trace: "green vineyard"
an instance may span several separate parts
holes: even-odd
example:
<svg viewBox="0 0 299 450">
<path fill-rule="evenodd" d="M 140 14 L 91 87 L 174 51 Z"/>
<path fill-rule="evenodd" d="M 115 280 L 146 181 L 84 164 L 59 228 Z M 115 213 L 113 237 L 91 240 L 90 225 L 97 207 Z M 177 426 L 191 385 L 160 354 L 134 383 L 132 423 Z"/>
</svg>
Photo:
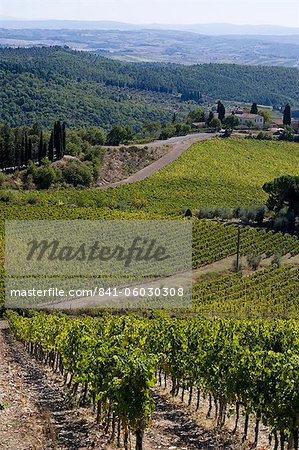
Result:
<svg viewBox="0 0 299 450">
<path fill-rule="evenodd" d="M 5 220 L 118 220 L 169 220 L 169 217 L 140 211 L 136 212 L 113 210 L 106 208 L 93 208 L 57 206 L 26 206 L 22 205 L 18 206 L 3 206 L 0 211 L 0 230 L 1 256 L 4 257 L 4 244 Z M 236 225 L 227 225 L 220 222 L 208 220 L 201 220 L 193 219 L 193 267 L 196 268 L 236 253 L 236 246 L 238 229 Z M 292 256 L 299 254 L 299 241 L 296 237 L 286 234 L 270 232 L 263 230 L 259 231 L 248 226 L 246 227 L 241 227 L 241 254 L 246 255 L 252 253 L 258 253 L 266 256 L 270 256 L 276 253 L 283 255 L 288 254 Z M 180 217 L 172 217 L 172 219 L 180 219 Z"/>
<path fill-rule="evenodd" d="M 4 246 L 5 220 L 92 220 L 96 219 L 101 220 L 159 220 L 170 219 L 161 216 L 144 212 L 133 212 L 94 208 L 71 208 L 63 206 L 26 206 L 4 206 L 0 211 L 0 256 L 4 259 Z M 228 225 L 215 221 L 193 219 L 193 253 L 192 258 L 193 270 L 236 254 L 238 227 L 233 224 Z M 299 254 L 299 240 L 294 236 L 254 229 L 249 227 L 241 227 L 240 234 L 240 255 L 259 254 L 267 258 L 277 253 L 281 255 L 295 256 Z M 224 293 L 219 290 L 218 294 L 222 296 L 217 301 L 214 297 L 210 310 L 207 306 L 207 311 L 217 313 L 218 309 L 214 306 L 219 304 L 219 312 L 237 313 L 239 306 L 225 303 Z M 278 297 L 275 309 L 271 308 L 271 312 L 275 311 L 285 315 L 289 300 Z M 4 305 L 4 271 L 2 262 L 0 277 L 0 305 Z M 290 307 L 289 314 L 295 314 L 296 303 L 293 298 L 293 306 L 290 298 Z M 195 286 L 193 296 L 196 306 L 199 300 L 197 294 L 199 287 Z M 251 303 L 247 303 L 242 311 L 250 314 Z M 269 305 L 265 298 L 266 303 L 259 306 L 258 311 L 266 310 Z M 232 275 L 232 282 L 239 279 Z"/>
<path fill-rule="evenodd" d="M 201 207 L 219 207 L 243 205 L 243 206 L 263 204 L 268 197 L 262 189 L 263 184 L 281 175 L 296 175 L 299 156 L 298 144 L 291 142 L 263 141 L 236 139 L 213 139 L 194 144 L 174 162 L 143 181 L 105 190 L 97 189 L 71 189 L 30 192 L 15 192 L 10 201 L 24 203 L 29 202 L 43 205 L 62 204 L 73 206 L 90 206 L 95 207 L 144 211 L 166 215 L 180 215 L 182 208 L 191 208 L 196 211 Z"/>
<path fill-rule="evenodd" d="M 214 402 L 218 427 L 224 427 L 228 410 L 235 409 L 235 432 L 241 432 L 239 422 L 240 414 L 244 415 L 243 440 L 247 437 L 249 420 L 255 420 L 255 447 L 258 443 L 260 424 L 267 426 L 277 448 L 279 439 L 283 446 L 287 441 L 290 448 L 298 449 L 299 363 L 299 330 L 297 321 L 247 321 L 212 319 L 148 319 L 131 316 L 117 317 L 106 315 L 102 318 L 95 319 L 82 317 L 75 320 L 66 316 L 46 315 L 35 313 L 32 318 L 24 318 L 10 311 L 8 315 L 12 332 L 37 359 L 51 365 L 54 370 L 59 371 L 83 403 L 93 403 L 97 409 L 97 419 L 111 435 L 112 442 L 116 437 L 115 432 L 117 427 L 119 446 L 122 432 L 124 448 L 128 449 L 130 431 L 136 435 L 136 450 L 141 450 L 144 431 L 150 424 L 154 408 L 150 390 L 163 373 L 170 384 L 172 396 L 177 395 L 181 389 L 189 392 L 189 405 L 196 394 L 197 411 L 201 406 L 202 396 L 210 396 L 210 406 Z"/>
<path fill-rule="evenodd" d="M 0 29 L 0 450 L 299 450 L 299 68 L 267 67 L 272 57 L 278 65 L 299 63 L 295 27 L 259 25 L 280 9 L 284 23 L 295 20 L 295 8 L 269 1 L 268 9 L 254 4 L 246 8 L 245 1 L 218 2 L 213 11 L 194 1 L 191 8 L 183 1 L 171 2 L 171 8 L 140 1 L 132 15 L 122 7 L 112 9 L 117 21 L 117 15 L 140 16 L 140 23 L 146 23 L 151 15 L 157 15 L 156 24 L 168 15 L 198 17 L 200 25 L 174 25 L 164 30 L 162 23 L 152 30 L 143 25 L 109 21 L 110 2 L 98 2 L 98 9 L 79 6 L 63 0 L 53 9 L 57 21 L 12 19 L 25 15 L 8 4 Z M 226 62 L 225 47 L 233 64 L 180 65 L 176 63 L 197 47 L 202 54 L 204 40 L 215 47 L 214 56 Z M 246 43 L 256 55 L 256 67 L 246 66 Z M 235 25 L 219 22 L 222 9 Z M 216 17 L 213 24 L 204 24 L 207 11 Z M 249 25 L 237 25 L 247 12 Z M 78 21 L 66 19 L 69 14 L 84 18 Z M 142 10 L 147 10 L 147 20 L 141 20 Z M 246 34 L 221 35 L 220 31 Z M 125 56 L 131 63 L 116 61 Z M 102 38 L 111 36 L 114 44 Z M 136 63 L 141 54 L 144 62 Z M 157 60 L 171 61 L 162 65 Z"/>
<path fill-rule="evenodd" d="M 236 317 L 290 317 L 297 318 L 299 305 L 299 269 L 291 267 L 278 268 L 274 266 L 268 269 L 257 272 L 250 276 L 242 276 L 242 274 L 235 274 L 222 276 L 212 281 L 200 282 L 193 289 L 193 297 L 194 305 L 198 312 L 207 315 L 211 314 L 224 315 L 228 315 Z"/>
<path fill-rule="evenodd" d="M 182 207 L 190 207 L 194 210 L 202 206 L 228 206 L 256 204 L 265 200 L 262 184 L 283 173 L 295 173 L 299 153 L 296 145 L 289 143 L 215 140 L 194 145 L 174 163 L 162 170 L 146 181 L 105 191 L 66 189 L 61 191 L 33 192 L 14 192 L 9 198 L 4 195 L 0 215 L 0 309 L 4 312 L 4 293 L 5 220 L 191 220 L 193 229 L 193 307 L 188 309 L 151 310 L 130 312 L 122 310 L 83 310 L 84 314 L 95 314 L 96 318 L 81 315 L 82 311 L 72 311 L 70 316 L 29 312 L 25 314 L 6 311 L 12 332 L 39 361 L 49 365 L 64 377 L 65 382 L 82 405 L 93 406 L 97 421 L 114 442 L 128 450 L 132 438 L 137 450 L 142 450 L 145 430 L 150 427 L 155 407 L 153 393 L 163 381 L 169 394 L 183 398 L 188 392 L 188 402 L 193 409 L 202 410 L 208 405 L 208 417 L 212 412 L 218 430 L 227 427 L 228 418 L 233 416 L 234 428 L 229 430 L 232 436 L 238 436 L 237 449 L 247 440 L 250 426 L 254 431 L 254 447 L 261 441 L 261 427 L 269 434 L 272 448 L 298 450 L 299 411 L 299 327 L 298 323 L 299 291 L 299 271 L 298 267 L 299 241 L 295 236 L 216 220 L 182 219 L 181 212 Z M 261 268 L 255 272 L 247 267 L 242 273 L 232 273 L 231 266 L 237 252 L 238 234 L 240 256 L 257 255 L 262 257 Z M 280 255 L 281 267 L 273 263 L 273 255 Z"/>
<path fill-rule="evenodd" d="M 236 253 L 236 247 L 238 230 L 236 225 L 227 225 L 217 222 L 202 220 L 195 220 L 193 223 L 193 267 L 195 268 L 214 261 L 227 257 Z M 294 256 L 299 254 L 299 239 L 290 235 L 263 230 L 259 231 L 248 226 L 249 227 L 241 227 L 240 240 L 240 249 L 241 255 L 248 255 L 253 253 L 263 255 L 267 257 L 275 254 L 286 255 Z"/>
</svg>

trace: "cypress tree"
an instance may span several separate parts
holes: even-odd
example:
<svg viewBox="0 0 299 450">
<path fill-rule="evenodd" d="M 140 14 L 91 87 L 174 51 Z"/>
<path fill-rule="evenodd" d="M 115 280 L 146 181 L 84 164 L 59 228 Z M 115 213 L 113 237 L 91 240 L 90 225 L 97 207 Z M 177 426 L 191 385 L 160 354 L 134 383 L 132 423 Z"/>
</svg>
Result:
<svg viewBox="0 0 299 450">
<path fill-rule="evenodd" d="M 14 134 L 12 129 L 7 125 L 3 125 L 2 130 L 2 135 L 4 150 L 4 168 L 14 167 L 16 161 L 15 160 L 15 151 Z"/>
<path fill-rule="evenodd" d="M 214 118 L 214 114 L 211 110 L 210 112 L 207 120 L 207 125 L 209 126 L 211 122 Z"/>
<path fill-rule="evenodd" d="M 45 142 L 44 142 L 43 146 L 43 150 L 42 155 L 43 153 L 43 158 L 47 157 L 47 146 Z"/>
<path fill-rule="evenodd" d="M 20 165 L 21 166 L 25 165 L 26 161 L 26 149 L 24 144 L 23 146 L 23 140 L 22 138 L 22 143 L 21 148 L 20 155 L 19 159 Z"/>
<path fill-rule="evenodd" d="M 24 150 L 24 163 L 27 167 L 29 159 L 29 148 L 27 132 L 25 132 L 25 134 L 23 138 L 23 143 L 22 143 Z"/>
<path fill-rule="evenodd" d="M 43 154 L 44 146 L 43 132 L 41 130 L 40 137 L 38 148 L 38 161 L 40 164 L 44 156 Z"/>
<path fill-rule="evenodd" d="M 49 143 L 48 148 L 48 157 L 50 161 L 53 161 L 54 159 L 54 131 L 52 131 L 51 134 Z"/>
<path fill-rule="evenodd" d="M 29 138 L 27 146 L 27 153 L 28 161 L 32 160 L 33 154 L 33 149 L 32 142 L 31 138 Z M 26 138 L 27 140 L 27 136 L 26 134 Z"/>
<path fill-rule="evenodd" d="M 219 101 L 218 108 L 218 118 L 222 123 L 223 121 L 224 120 L 226 111 L 224 105 L 220 102 Z"/>
<path fill-rule="evenodd" d="M 283 118 L 283 124 L 285 125 L 289 125 L 290 127 L 291 123 L 291 108 L 289 104 L 288 104 L 285 106 Z"/>
<path fill-rule="evenodd" d="M 55 153 L 56 153 L 56 160 L 57 158 L 57 151 L 58 153 L 57 146 L 59 145 L 58 142 L 58 126 L 56 121 L 54 124 L 53 137 L 54 154 Z M 55 155 L 54 155 L 53 160 L 55 156 Z"/>
<path fill-rule="evenodd" d="M 19 135 L 19 131 L 17 128 L 14 132 L 15 136 L 14 137 L 14 167 L 20 167 L 21 163 L 22 144 L 22 141 L 19 140 L 20 136 Z"/>
<path fill-rule="evenodd" d="M 62 149 L 63 145 L 62 132 L 62 128 L 60 120 L 54 123 L 54 148 L 56 151 L 56 159 L 61 159 L 62 157 L 63 150 Z"/>
<path fill-rule="evenodd" d="M 0 169 L 3 169 L 4 167 L 4 156 L 5 152 L 4 143 L 2 139 L 2 131 L 0 127 Z"/>
<path fill-rule="evenodd" d="M 14 167 L 19 167 L 23 165 L 24 163 L 24 136 L 25 130 L 24 132 L 24 127 L 19 127 L 13 130 L 14 136 L 14 155 L 15 153 L 14 162 Z"/>
<path fill-rule="evenodd" d="M 63 122 L 62 129 L 62 158 L 66 152 L 66 124 L 67 123 Z"/>
<path fill-rule="evenodd" d="M 253 114 L 258 114 L 258 110 L 257 103 L 253 103 L 251 107 L 250 113 Z"/>
</svg>

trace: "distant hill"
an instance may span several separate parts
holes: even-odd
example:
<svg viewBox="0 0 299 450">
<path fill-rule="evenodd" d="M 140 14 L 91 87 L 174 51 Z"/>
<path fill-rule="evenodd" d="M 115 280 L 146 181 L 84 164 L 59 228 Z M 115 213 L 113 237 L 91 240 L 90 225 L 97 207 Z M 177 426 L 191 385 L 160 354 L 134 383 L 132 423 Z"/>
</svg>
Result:
<svg viewBox="0 0 299 450">
<path fill-rule="evenodd" d="M 299 68 L 299 34 L 283 36 L 241 35 L 225 35 L 217 36 L 200 34 L 196 32 L 158 29 L 126 29 L 130 26 L 107 22 L 101 24 L 102 29 L 87 29 L 83 30 L 75 29 L 0 29 L 0 46 L 22 47 L 61 45 L 66 45 L 73 49 L 89 51 L 115 59 L 136 62 L 142 61 L 159 62 L 169 62 L 181 64 L 211 63 L 231 63 L 253 65 L 269 65 Z M 57 22 L 56 27 L 69 24 Z M 119 29 L 108 29 L 115 26 Z M 48 27 L 48 23 L 44 23 L 44 27 Z M 223 31 L 220 26 L 218 31 Z"/>
<path fill-rule="evenodd" d="M 223 64 L 208 64 L 189 66 L 153 63 L 125 63 L 97 56 L 90 53 L 73 51 L 59 47 L 22 49 L 0 49 L 0 122 L 15 125 L 31 124 L 37 121 L 46 126 L 52 125 L 53 121 L 59 117 L 67 122 L 70 126 L 99 125 L 107 128 L 116 123 L 138 127 L 150 120 L 170 120 L 174 111 L 181 115 L 189 109 L 192 105 L 181 101 L 181 94 L 184 100 L 206 100 L 215 101 L 219 99 L 246 102 L 256 102 L 260 104 L 271 105 L 298 104 L 299 81 L 298 70 L 289 68 L 269 67 L 258 67 Z"/>
<path fill-rule="evenodd" d="M 166 26 L 162 25 L 163 29 L 175 29 L 180 30 L 191 31 L 208 35 L 274 35 L 278 36 L 289 35 L 299 35 L 299 27 L 289 27 L 270 25 L 240 25 L 225 23 L 212 23 L 210 24 L 179 25 L 175 26 Z"/>
<path fill-rule="evenodd" d="M 225 23 L 195 24 L 185 25 L 175 24 L 131 24 L 113 21 L 61 20 L 31 20 L 13 19 L 0 16 L 0 27 L 9 29 L 74 29 L 97 30 L 131 30 L 150 29 L 173 30 L 190 31 L 208 35 L 228 35 L 232 34 L 243 35 L 291 35 L 295 34 L 299 35 L 299 28 L 270 25 L 240 25 Z"/>
</svg>

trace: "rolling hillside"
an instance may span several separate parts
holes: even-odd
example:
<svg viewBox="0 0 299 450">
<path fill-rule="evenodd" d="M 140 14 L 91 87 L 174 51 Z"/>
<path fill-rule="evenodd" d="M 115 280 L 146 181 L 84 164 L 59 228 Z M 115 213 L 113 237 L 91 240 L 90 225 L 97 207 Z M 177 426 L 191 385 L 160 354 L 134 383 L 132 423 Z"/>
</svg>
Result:
<svg viewBox="0 0 299 450">
<path fill-rule="evenodd" d="M 140 61 L 165 62 L 184 64 L 209 63 L 228 63 L 293 67 L 299 68 L 299 35 L 281 36 L 262 36 L 256 35 L 248 36 L 240 34 L 235 36 L 209 36 L 195 32 L 160 29 L 119 30 L 116 23 L 116 28 L 109 30 L 99 28 L 95 30 L 75 29 L 20 29 L 22 30 L 0 28 L 0 46 L 23 47 L 66 45 L 73 49 L 88 51 L 114 59 L 136 62 Z M 222 34 L 220 26 L 217 34 Z"/>
<path fill-rule="evenodd" d="M 261 104 L 283 105 L 288 102 L 294 104 L 298 102 L 299 82 L 299 73 L 296 69 L 213 64 L 186 66 L 152 63 L 131 64 L 115 61 L 84 52 L 77 52 L 57 47 L 51 48 L 13 49 L 0 49 L 0 93 L 1 111 L 0 122 L 9 124 L 13 126 L 31 124 L 37 121 L 46 126 L 52 126 L 53 121 L 58 117 L 66 121 L 69 126 L 97 125 L 107 128 L 116 123 L 138 127 L 150 120 L 166 121 L 171 119 L 173 112 L 187 111 L 191 106 L 180 100 L 180 94 L 192 98 L 195 92 L 201 95 L 203 99 L 217 100 L 218 99 L 249 102 L 255 101 Z"/>
<path fill-rule="evenodd" d="M 267 198 L 267 194 L 261 189 L 264 183 L 284 174 L 298 175 L 299 147 L 297 143 L 287 142 L 263 141 L 237 139 L 233 138 L 228 140 L 220 139 L 215 139 L 194 144 L 174 162 L 143 181 L 105 190 L 97 188 L 80 190 L 76 189 L 22 192 L 14 192 L 13 199 L 22 203 L 35 198 L 38 204 L 46 205 L 51 204 L 56 204 L 58 200 L 67 205 L 108 207 L 112 209 L 128 210 L 166 215 L 180 215 L 182 209 L 187 207 L 196 210 L 202 207 L 216 207 L 263 204 Z"/>
<path fill-rule="evenodd" d="M 108 190 L 105 194 L 104 201 L 110 204 L 122 202 L 130 207 L 131 202 L 137 199 L 142 199 L 144 203 L 144 210 L 166 214 L 180 213 L 182 208 L 189 207 L 196 209 L 202 207 L 247 205 L 264 203 L 268 195 L 261 189 L 264 183 L 283 174 L 298 175 L 299 153 L 299 147 L 297 143 L 274 142 L 260 142 L 248 140 L 226 140 L 216 139 L 195 144 L 174 162 L 148 179 L 138 183 Z"/>
</svg>

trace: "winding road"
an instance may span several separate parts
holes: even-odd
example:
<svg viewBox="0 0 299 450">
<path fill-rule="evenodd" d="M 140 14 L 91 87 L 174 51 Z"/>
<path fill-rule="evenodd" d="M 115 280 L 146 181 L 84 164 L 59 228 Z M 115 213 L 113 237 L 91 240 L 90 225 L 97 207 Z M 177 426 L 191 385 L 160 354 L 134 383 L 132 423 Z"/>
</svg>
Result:
<svg viewBox="0 0 299 450">
<path fill-rule="evenodd" d="M 127 184 L 138 182 L 143 180 L 149 177 L 177 159 L 177 158 L 193 144 L 199 141 L 210 139 L 216 136 L 216 133 L 194 133 L 185 136 L 173 137 L 167 140 L 158 140 L 146 145 L 155 146 L 170 145 L 171 147 L 170 151 L 162 157 L 151 164 L 145 167 L 127 178 L 117 182 L 111 183 L 101 186 L 102 189 L 106 189 L 111 187 L 115 187 Z M 140 145 L 142 147 L 145 145 Z"/>
</svg>

